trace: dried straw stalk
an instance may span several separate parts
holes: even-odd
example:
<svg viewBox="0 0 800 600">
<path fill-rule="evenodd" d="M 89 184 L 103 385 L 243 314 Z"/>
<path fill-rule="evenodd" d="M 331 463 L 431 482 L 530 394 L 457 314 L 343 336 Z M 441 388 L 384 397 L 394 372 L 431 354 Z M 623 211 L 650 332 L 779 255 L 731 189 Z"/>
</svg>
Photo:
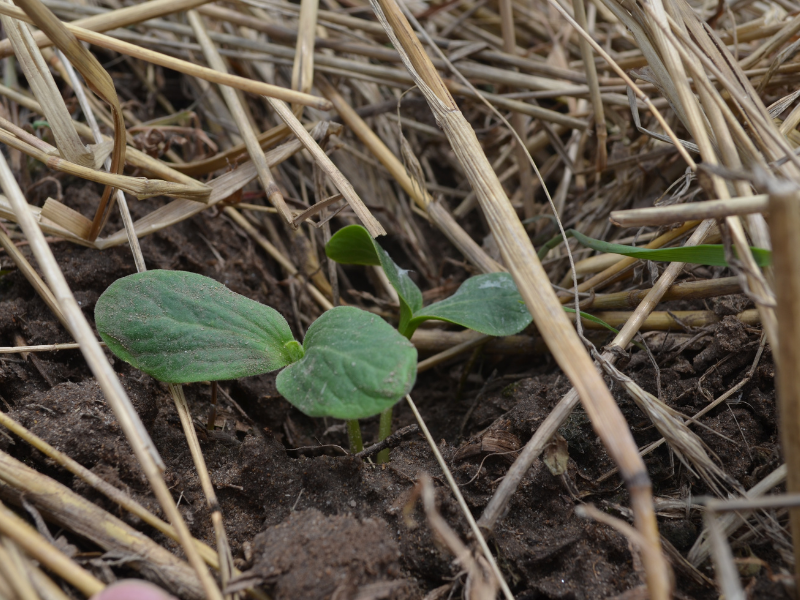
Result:
<svg viewBox="0 0 800 600">
<path fill-rule="evenodd" d="M 4 452 L 0 451 L 0 492 L 7 501 L 17 502 L 20 496 L 44 513 L 49 520 L 92 541 L 105 550 L 138 557 L 131 565 L 150 578 L 163 581 L 175 592 L 199 600 L 203 598 L 203 590 L 189 565 L 147 536 L 55 480 L 31 468 Z"/>
<path fill-rule="evenodd" d="M 220 72 L 150 50 L 68 23 L 62 23 L 76 38 L 94 45 L 155 64 L 220 85 L 227 85 L 246 92 L 278 98 L 290 102 L 323 110 L 330 110 L 330 104 L 324 99 L 262 82 Z M 0 13 L 15 18 L 28 22 L 34 22 L 22 10 L 0 3 Z"/>
<path fill-rule="evenodd" d="M 495 239 L 538 328 L 559 364 L 576 387 L 595 428 L 612 457 L 619 466 L 630 492 L 637 527 L 646 541 L 643 557 L 650 592 L 654 599 L 667 599 L 672 591 L 668 568 L 661 553 L 660 540 L 652 504 L 651 485 L 643 462 L 623 417 L 566 316 L 554 293 L 529 239 L 483 151 L 472 129 L 460 111 L 395 0 L 373 0 L 371 4 L 377 16 L 425 97 L 463 167 L 477 196 Z"/>
<path fill-rule="evenodd" d="M 769 206 L 769 195 L 756 195 L 716 200 L 708 200 L 695 203 L 612 211 L 610 217 L 611 222 L 621 227 L 636 227 L 658 225 L 670 225 L 676 223 L 713 218 L 718 219 L 736 215 L 740 216 L 753 213 L 767 213 Z"/>
<path fill-rule="evenodd" d="M 197 573 L 207 597 L 213 600 L 222 600 L 222 596 L 193 545 L 191 535 L 180 513 L 162 476 L 163 463 L 130 400 L 108 361 L 82 311 L 74 297 L 36 221 L 4 157 L 0 153 L 0 185 L 11 204 L 17 221 L 25 234 L 69 326 L 70 333 L 81 346 L 82 353 L 98 382 L 133 450 L 163 510 L 179 534 L 182 546 L 190 563 Z"/>
<path fill-rule="evenodd" d="M 109 172 L 119 176 L 124 168 L 126 145 L 126 127 L 121 108 L 112 79 L 99 62 L 75 37 L 53 13 L 39 0 L 17 0 L 23 11 L 37 27 L 43 31 L 53 43 L 71 62 L 84 78 L 92 89 L 111 109 L 114 132 L 114 143 Z M 90 242 L 96 239 L 105 220 L 108 203 L 114 190 L 113 185 L 107 183 L 94 217 L 88 238 Z"/>
<path fill-rule="evenodd" d="M 779 339 L 780 349 L 777 362 L 781 443 L 782 451 L 787 467 L 787 492 L 792 493 L 800 492 L 800 380 L 797 375 L 800 370 L 800 254 L 797 247 L 797 236 L 800 229 L 800 206 L 796 189 L 792 186 L 785 190 L 776 190 L 770 196 L 770 228 L 774 245 L 774 263 L 776 276 L 777 310 L 781 331 Z M 800 557 L 800 509 L 790 510 L 790 520 L 795 557 Z M 795 560 L 795 574 L 800 578 L 800 560 Z"/>
<path fill-rule="evenodd" d="M 134 24 L 190 9 L 208 2 L 210 0 L 151 0 L 141 4 L 129 6 L 80 19 L 71 23 L 71 25 L 78 26 L 91 31 L 100 32 L 127 27 Z M 37 32 L 32 35 L 35 42 L 40 49 L 54 44 L 44 32 Z M 0 45 L 0 58 L 4 58 L 13 54 L 13 49 L 9 40 L 1 40 Z"/>
<path fill-rule="evenodd" d="M 233 88 L 226 86 L 220 86 L 220 91 L 241 135 L 251 160 L 256 168 L 260 182 L 270 203 L 275 207 L 287 222 L 291 222 L 292 215 L 271 173 L 267 163 L 264 151 L 259 142 L 242 104 L 241 100 Z M 197 12 L 191 10 L 186 13 L 189 22 L 208 62 L 213 70 L 223 73 L 227 73 L 227 67 L 207 33 L 201 18 Z"/>
<path fill-rule="evenodd" d="M 0 502 L 0 534 L 12 539 L 27 555 L 35 559 L 76 588 L 86 596 L 90 597 L 100 592 L 105 588 L 105 584 L 84 569 L 47 541 L 43 536 L 20 517 Z"/>
<path fill-rule="evenodd" d="M 531 218 L 537 213 L 534 201 L 533 173 L 525 146 L 527 145 L 527 124 L 528 120 L 525 115 L 519 112 L 514 112 L 510 119 L 511 124 L 519 137 L 519 141 L 513 140 L 516 164 L 519 176 L 519 189 L 522 195 L 522 202 L 525 218 Z M 499 4 L 504 51 L 510 54 L 516 54 L 516 35 L 513 14 L 513 0 L 500 0 Z"/>
<path fill-rule="evenodd" d="M 297 27 L 298 34 L 295 50 L 295 58 L 292 71 L 291 84 L 292 89 L 307 93 L 311 91 L 314 79 L 314 52 L 316 36 L 317 17 L 319 6 L 319 0 L 302 0 Z M 299 106 L 292 106 L 293 112 L 298 115 L 302 114 L 298 111 Z"/>
</svg>

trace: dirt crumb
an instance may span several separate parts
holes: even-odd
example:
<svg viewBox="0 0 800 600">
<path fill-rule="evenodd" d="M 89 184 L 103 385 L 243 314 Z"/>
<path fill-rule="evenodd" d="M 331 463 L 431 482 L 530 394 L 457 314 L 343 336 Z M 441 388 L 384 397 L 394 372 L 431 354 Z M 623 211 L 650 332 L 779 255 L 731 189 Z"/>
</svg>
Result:
<svg viewBox="0 0 800 600">
<path fill-rule="evenodd" d="M 274 599 L 313 600 L 356 598 L 381 598 L 399 600 L 410 597 L 411 582 L 399 578 L 400 550 L 390 535 L 386 522 L 381 519 L 371 518 L 360 520 L 350 515 L 328 516 L 315 509 L 293 512 L 284 522 L 261 533 L 253 540 L 254 566 L 241 577 L 258 578 L 271 587 Z"/>
</svg>

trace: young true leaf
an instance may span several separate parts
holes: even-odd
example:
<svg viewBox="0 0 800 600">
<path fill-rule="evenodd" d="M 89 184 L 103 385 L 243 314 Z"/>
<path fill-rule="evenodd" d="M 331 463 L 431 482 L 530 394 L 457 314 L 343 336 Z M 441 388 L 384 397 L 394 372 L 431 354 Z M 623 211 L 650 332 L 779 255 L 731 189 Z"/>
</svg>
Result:
<svg viewBox="0 0 800 600">
<path fill-rule="evenodd" d="M 159 380 L 171 383 L 182 383 L 236 378 L 264 373 L 278 369 L 301 358 L 303 354 L 302 347 L 294 340 L 286 320 L 275 310 L 231 291 L 222 284 L 201 275 L 178 271 L 154 270 L 128 276 L 113 283 L 98 300 L 95 310 L 96 325 L 100 335 L 115 355 Z"/>
<path fill-rule="evenodd" d="M 348 420 L 364 418 L 380 413 L 393 405 L 412 389 L 416 375 L 417 352 L 412 344 L 378 316 L 352 307 L 336 307 L 326 312 L 309 327 L 304 342 L 305 356 L 279 373 L 276 383 L 278 391 L 292 404 L 309 416 L 329 416 Z"/>
<path fill-rule="evenodd" d="M 589 237 L 571 229 L 566 234 L 570 237 L 574 237 L 583 245 L 597 251 L 622 255 L 639 259 L 667 262 L 680 262 L 713 266 L 728 266 L 723 245 L 701 245 L 690 247 L 685 247 L 654 249 L 640 248 L 606 242 Z M 771 262 L 771 251 L 761 248 L 751 247 L 754 259 L 759 266 L 769 266 Z"/>
<path fill-rule="evenodd" d="M 400 304 L 400 319 L 398 330 L 404 334 L 408 324 L 413 315 L 423 307 L 422 293 L 408 275 L 409 271 L 400 268 L 376 242 L 365 228 L 359 225 L 350 225 L 340 230 L 333 235 L 326 246 L 326 255 L 331 259 L 341 264 L 371 265 L 382 267 L 390 283 L 398 293 Z"/>
<path fill-rule="evenodd" d="M 407 335 L 411 335 L 416 328 L 425 320 L 434 319 L 450 322 L 491 336 L 504 336 L 516 334 L 530 324 L 532 318 L 525 305 L 510 274 L 506 273 L 493 273 L 471 277 L 466 280 L 451 297 L 428 306 L 415 313 L 407 329 Z"/>
</svg>

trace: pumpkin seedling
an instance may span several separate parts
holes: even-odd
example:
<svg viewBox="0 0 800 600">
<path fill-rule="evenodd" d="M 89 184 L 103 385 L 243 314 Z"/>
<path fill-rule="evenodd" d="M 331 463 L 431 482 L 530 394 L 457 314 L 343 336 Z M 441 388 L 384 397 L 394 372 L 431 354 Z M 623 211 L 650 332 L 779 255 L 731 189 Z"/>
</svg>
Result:
<svg viewBox="0 0 800 600">
<path fill-rule="evenodd" d="M 94 310 L 98 333 L 115 355 L 157 379 L 169 383 L 183 383 L 232 379 L 283 369 L 276 379 L 277 390 L 292 404 L 311 417 L 329 416 L 347 420 L 364 418 L 384 412 L 411 391 L 416 377 L 417 352 L 412 344 L 378 316 L 353 307 L 336 307 L 326 312 L 309 327 L 302 345 L 295 340 L 285 319 L 275 310 L 231 291 L 222 284 L 204 276 L 180 271 L 153 270 L 128 276 L 114 282 L 100 297 Z"/>
<path fill-rule="evenodd" d="M 409 339 L 422 322 L 433 319 L 453 323 L 491 336 L 508 336 L 519 332 L 531 323 L 532 319 L 509 273 L 494 273 L 475 276 L 467 279 L 451 297 L 423 308 L 422 292 L 409 276 L 409 271 L 400 268 L 361 225 L 350 225 L 335 233 L 326 245 L 326 254 L 332 260 L 344 264 L 380 266 L 398 295 L 400 307 L 398 332 Z M 392 411 L 390 406 L 381 416 L 379 427 L 379 437 L 382 441 L 391 434 Z M 388 461 L 388 449 L 378 454 L 378 463 Z"/>
</svg>

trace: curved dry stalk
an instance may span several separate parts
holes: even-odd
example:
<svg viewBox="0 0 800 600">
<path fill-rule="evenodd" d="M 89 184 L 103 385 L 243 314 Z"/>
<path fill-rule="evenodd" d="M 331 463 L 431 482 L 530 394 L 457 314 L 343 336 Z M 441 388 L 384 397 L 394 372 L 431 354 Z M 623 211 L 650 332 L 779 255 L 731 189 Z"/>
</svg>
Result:
<svg viewBox="0 0 800 600">
<path fill-rule="evenodd" d="M 167 584 L 173 592 L 197 600 L 205 598 L 204 591 L 190 565 L 153 541 L 148 537 L 61 484 L 29 467 L 5 453 L 0 451 L 0 491 L 6 500 L 22 502 L 22 498 L 44 513 L 47 519 L 95 543 L 105 550 L 138 558 L 129 564 L 149 578 Z"/>
<path fill-rule="evenodd" d="M 279 98 L 286 101 L 313 107 L 323 111 L 331 109 L 329 103 L 324 99 L 262 82 L 220 72 L 156 52 L 68 23 L 62 23 L 77 39 L 110 50 L 211 82 L 232 87 L 250 93 Z M 0 5 L 0 13 L 29 22 L 31 21 L 23 11 L 7 5 Z"/>
<path fill-rule="evenodd" d="M 474 190 L 512 276 L 541 333 L 559 364 L 577 388 L 594 426 L 612 457 L 620 467 L 630 491 L 637 526 L 647 541 L 643 554 L 649 587 L 653 598 L 668 598 L 671 587 L 668 567 L 661 553 L 659 536 L 652 505 L 651 487 L 647 473 L 630 432 L 613 399 L 565 315 L 524 229 L 508 200 L 472 129 L 462 115 L 395 0 L 373 0 L 372 7 L 397 50 L 401 52 L 404 63 L 425 96 L 439 124 L 443 129 Z"/>
<path fill-rule="evenodd" d="M 103 583 L 52 545 L 40 534 L 0 501 L 0 534 L 12 539 L 29 556 L 35 559 L 76 588 L 88 598 L 102 591 L 106 587 Z"/>
<path fill-rule="evenodd" d="M 248 154 L 257 171 L 259 180 L 269 201 L 279 212 L 288 223 L 292 223 L 292 215 L 269 169 L 263 149 L 244 110 L 241 100 L 233 88 L 226 86 L 220 86 L 220 91 L 231 114 L 247 149 Z M 200 17 L 197 12 L 190 10 L 187 14 L 187 18 L 202 49 L 208 63 L 216 72 L 227 73 L 226 65 L 210 38 Z"/>
<path fill-rule="evenodd" d="M 16 218 L 27 238 L 41 268 L 68 323 L 68 328 L 79 344 L 86 360 L 114 413 L 162 508 L 178 532 L 184 551 L 202 583 L 206 595 L 212 600 L 222 600 L 222 596 L 193 545 L 190 533 L 162 477 L 163 462 L 119 380 L 114 372 L 66 281 L 4 157 L 0 152 L 0 186 L 9 200 Z"/>
<path fill-rule="evenodd" d="M 71 62 L 84 78 L 90 88 L 111 108 L 114 130 L 114 144 L 111 156 L 110 174 L 120 175 L 125 166 L 126 139 L 126 128 L 121 108 L 112 79 L 96 58 L 86 49 L 60 20 L 39 0 L 17 0 L 18 4 L 36 26 L 44 32 L 53 43 Z M 107 183 L 92 222 L 92 226 L 87 239 L 92 242 L 96 239 L 105 220 L 107 206 L 114 188 L 112 184 Z"/>
<path fill-rule="evenodd" d="M 91 128 L 94 138 L 98 145 L 104 141 L 101 133 L 92 108 L 82 84 L 70 62 L 63 54 L 59 53 L 66 72 L 84 114 Z M 136 236 L 134 226 L 125 195 L 121 190 L 117 189 L 115 198 L 118 206 L 137 270 L 142 272 L 145 268 L 145 264 L 139 241 Z M 103 162 L 106 169 L 110 169 L 111 163 L 108 159 Z"/>
</svg>

